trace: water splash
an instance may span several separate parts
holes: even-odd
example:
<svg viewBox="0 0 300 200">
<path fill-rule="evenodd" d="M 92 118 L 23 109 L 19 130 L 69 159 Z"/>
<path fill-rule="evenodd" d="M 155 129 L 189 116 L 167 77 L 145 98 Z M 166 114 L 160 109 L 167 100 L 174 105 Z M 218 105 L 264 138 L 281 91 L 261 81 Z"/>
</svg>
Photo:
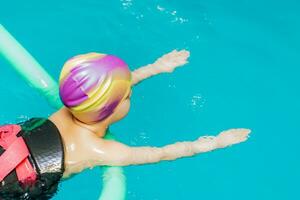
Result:
<svg viewBox="0 0 300 200">
<path fill-rule="evenodd" d="M 190 101 L 189 105 L 191 106 L 193 111 L 199 110 L 200 109 L 204 106 L 205 102 L 205 100 L 200 94 L 197 94 L 193 95 Z"/>
<path fill-rule="evenodd" d="M 19 123 L 27 121 L 31 118 L 30 117 L 26 115 L 19 115 L 16 119 L 16 123 Z"/>
<path fill-rule="evenodd" d="M 124 9 L 129 9 L 133 4 L 133 0 L 120 0 L 121 3 Z"/>
<path fill-rule="evenodd" d="M 156 9 L 159 11 L 171 17 L 171 22 L 176 23 L 181 23 L 179 24 L 187 23 L 189 20 L 186 18 L 182 16 L 180 16 L 178 15 L 178 11 L 174 10 L 169 10 L 164 7 L 160 5 L 158 5 L 157 4 Z"/>
<path fill-rule="evenodd" d="M 142 131 L 138 134 L 138 135 L 133 138 L 130 142 L 131 145 L 135 145 L 140 144 L 138 145 L 144 144 L 148 144 L 150 137 L 146 132 Z"/>
</svg>

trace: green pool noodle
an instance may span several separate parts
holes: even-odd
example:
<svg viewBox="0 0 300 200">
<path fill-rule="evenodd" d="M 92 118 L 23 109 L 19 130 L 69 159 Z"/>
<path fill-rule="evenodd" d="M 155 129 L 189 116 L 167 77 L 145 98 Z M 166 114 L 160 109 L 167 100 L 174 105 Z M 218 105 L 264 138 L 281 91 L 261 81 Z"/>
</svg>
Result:
<svg viewBox="0 0 300 200">
<path fill-rule="evenodd" d="M 57 84 L 52 77 L 48 75 L 41 65 L 31 56 L 21 44 L 17 42 L 11 34 L 0 24 L 0 52 L 7 60 L 11 65 L 19 74 L 22 78 L 28 82 L 28 84 L 34 88 L 45 97 L 51 106 L 57 108 L 61 107 L 62 105 L 59 99 L 58 92 L 58 88 Z"/>
<path fill-rule="evenodd" d="M 32 87 L 38 91 L 41 95 L 45 97 L 49 104 L 54 108 L 58 109 L 62 107 L 62 104 L 59 97 L 58 86 L 57 82 L 53 79 L 35 59 L 4 27 L 4 26 L 0 24 L 0 54 L 2 54 L 23 79 Z M 108 167 L 103 167 L 103 188 L 98 200 L 124 200 L 126 195 L 126 179 L 123 173 L 123 169 L 120 167 Z M 108 130 L 105 139 L 114 139 L 110 132 Z"/>
</svg>

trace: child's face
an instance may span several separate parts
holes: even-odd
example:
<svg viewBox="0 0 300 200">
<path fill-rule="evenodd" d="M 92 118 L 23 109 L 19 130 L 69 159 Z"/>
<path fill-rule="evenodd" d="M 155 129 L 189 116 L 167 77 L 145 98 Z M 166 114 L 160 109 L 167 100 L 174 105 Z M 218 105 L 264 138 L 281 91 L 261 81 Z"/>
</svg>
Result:
<svg viewBox="0 0 300 200">
<path fill-rule="evenodd" d="M 118 121 L 124 118 L 128 113 L 130 109 L 130 103 L 131 91 L 129 95 L 125 100 L 123 100 L 120 104 L 115 110 L 111 117 L 111 123 L 117 122 Z"/>
</svg>

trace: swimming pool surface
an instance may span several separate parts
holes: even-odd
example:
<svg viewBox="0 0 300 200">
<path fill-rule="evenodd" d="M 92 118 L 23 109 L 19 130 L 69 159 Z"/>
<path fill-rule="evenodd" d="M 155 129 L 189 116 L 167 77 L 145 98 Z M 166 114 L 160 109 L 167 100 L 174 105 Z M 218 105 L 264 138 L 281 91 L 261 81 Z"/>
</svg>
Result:
<svg viewBox="0 0 300 200">
<path fill-rule="evenodd" d="M 300 80 L 300 2 L 295 0 L 278 1 L 238 0 L 180 0 L 176 1 L 150 0 L 113 0 L 109 1 L 93 0 L 59 0 L 45 1 L 31 0 L 25 1 L 1 1 L 0 12 L 0 21 L 39 61 L 56 79 L 64 62 L 73 55 L 94 51 L 118 55 L 128 62 L 131 69 L 150 63 L 163 54 L 175 49 L 187 49 L 191 51 L 190 63 L 171 74 L 161 75 L 146 81 L 134 88 L 131 111 L 128 117 L 111 128 L 120 140 L 131 145 L 162 145 L 184 140 L 192 140 L 204 134 L 215 134 L 225 129 L 237 127 L 251 128 L 253 132 L 248 142 L 228 148 L 190 158 L 150 165 L 126 167 L 128 189 L 127 200 L 194 200 L 207 199 L 211 200 L 300 199 L 299 191 L 300 167 L 299 145 L 300 133 Z M 33 116 L 47 116 L 53 111 L 42 98 L 19 78 L 4 59 L 0 57 L 0 88 L 1 92 L 0 107 L 0 124 L 18 122 Z M 59 192 L 54 199 L 69 199 L 76 200 L 97 199 L 101 188 L 99 169 L 89 170 L 62 183 Z"/>
</svg>

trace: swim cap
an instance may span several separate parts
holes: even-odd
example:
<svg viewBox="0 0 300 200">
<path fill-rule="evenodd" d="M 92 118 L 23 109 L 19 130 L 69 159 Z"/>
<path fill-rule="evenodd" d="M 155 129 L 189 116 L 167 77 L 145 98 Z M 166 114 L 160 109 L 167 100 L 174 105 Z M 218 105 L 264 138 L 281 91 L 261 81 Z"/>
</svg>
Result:
<svg viewBox="0 0 300 200">
<path fill-rule="evenodd" d="M 60 77 L 60 86 L 59 90 L 61 99 L 65 106 L 68 107 L 74 116 L 81 121 L 87 123 L 91 123 L 103 120 L 112 114 L 115 109 L 129 94 L 131 87 L 131 73 L 126 63 L 116 56 L 96 53 L 85 54 L 76 56 L 67 61 L 63 67 Z"/>
</svg>

